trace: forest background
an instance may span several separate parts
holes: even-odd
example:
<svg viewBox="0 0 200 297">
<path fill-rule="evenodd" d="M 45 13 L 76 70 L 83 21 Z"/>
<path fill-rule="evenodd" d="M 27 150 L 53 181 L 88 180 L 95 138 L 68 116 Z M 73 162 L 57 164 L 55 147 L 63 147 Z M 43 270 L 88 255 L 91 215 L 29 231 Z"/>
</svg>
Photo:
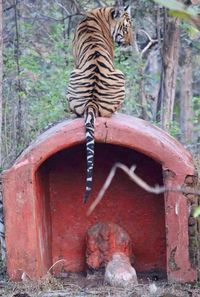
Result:
<svg viewBox="0 0 200 297">
<path fill-rule="evenodd" d="M 115 1 L 105 0 L 7 0 L 2 3 L 3 24 L 0 24 L 0 31 L 3 35 L 3 41 L 0 45 L 3 50 L 3 74 L 0 78 L 0 136 L 0 164 L 1 170 L 8 168 L 23 149 L 43 131 L 52 125 L 71 116 L 67 106 L 66 95 L 67 86 L 70 73 L 73 68 L 72 45 L 73 34 L 77 24 L 83 13 L 96 7 L 131 4 L 131 11 L 133 23 L 135 44 L 126 51 L 116 48 L 115 55 L 115 66 L 124 72 L 126 79 L 126 99 L 121 112 L 148 120 L 166 130 L 184 144 L 194 155 L 198 154 L 200 146 L 200 34 L 199 29 L 200 25 L 185 21 L 176 16 L 172 17 L 164 7 L 150 0 Z M 195 0 L 191 1 L 186 0 L 185 4 L 190 8 L 196 10 L 200 8 L 199 1 Z M 0 65 L 2 69 L 2 58 Z"/>
</svg>

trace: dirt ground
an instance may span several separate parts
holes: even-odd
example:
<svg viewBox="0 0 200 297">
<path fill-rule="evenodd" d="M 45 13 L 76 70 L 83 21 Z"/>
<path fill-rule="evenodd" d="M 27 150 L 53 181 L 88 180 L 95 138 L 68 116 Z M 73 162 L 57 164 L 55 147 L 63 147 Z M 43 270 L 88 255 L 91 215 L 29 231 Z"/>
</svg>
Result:
<svg viewBox="0 0 200 297">
<path fill-rule="evenodd" d="M 64 279 L 56 279 L 49 274 L 39 281 L 35 282 L 28 280 L 18 283 L 14 283 L 3 281 L 0 282 L 0 296 L 3 297 L 68 297 L 66 296 L 75 297 L 93 297 L 97 296 L 104 297 L 108 296 L 119 297 L 145 297 L 149 296 L 160 297 L 200 297 L 200 283 L 192 284 L 168 284 L 164 281 L 143 280 L 139 279 L 139 284 L 131 288 L 115 288 L 104 284 L 103 277 L 102 275 L 97 275 L 86 277 L 81 274 L 70 274 Z"/>
</svg>

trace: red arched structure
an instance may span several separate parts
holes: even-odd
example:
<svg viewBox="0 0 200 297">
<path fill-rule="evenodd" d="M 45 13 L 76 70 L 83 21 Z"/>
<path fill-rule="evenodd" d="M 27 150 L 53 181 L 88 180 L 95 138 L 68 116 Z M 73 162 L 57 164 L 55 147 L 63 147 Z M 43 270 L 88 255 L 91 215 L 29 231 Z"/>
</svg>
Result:
<svg viewBox="0 0 200 297">
<path fill-rule="evenodd" d="M 152 185 L 161 184 L 172 187 L 184 184 L 186 176 L 194 174 L 194 167 L 189 153 L 176 140 L 160 129 L 143 120 L 124 115 L 116 115 L 111 118 L 97 118 L 95 128 L 95 163 L 93 191 L 88 204 L 84 205 L 82 201 L 85 185 L 85 136 L 83 119 L 67 120 L 54 126 L 45 132 L 22 153 L 11 168 L 4 173 L 4 195 L 8 274 L 11 279 L 19 279 L 23 271 L 33 278 L 38 278 L 46 273 L 53 263 L 61 259 L 65 260 L 62 264 L 62 268 L 69 271 L 81 271 L 85 269 L 85 236 L 87 228 L 98 221 L 107 221 L 119 224 L 130 234 L 133 244 L 136 271 L 150 273 L 166 274 L 169 281 L 195 281 L 197 272 L 191 267 L 188 248 L 188 218 L 189 212 L 187 198 L 180 193 L 169 192 L 158 196 L 146 192 L 129 180 L 122 172 L 118 172 L 104 198 L 90 217 L 85 216 L 88 207 L 100 189 L 110 169 L 115 162 L 121 162 L 128 165 L 137 164 L 137 174 Z M 59 274 L 59 264 L 55 273 Z"/>
</svg>

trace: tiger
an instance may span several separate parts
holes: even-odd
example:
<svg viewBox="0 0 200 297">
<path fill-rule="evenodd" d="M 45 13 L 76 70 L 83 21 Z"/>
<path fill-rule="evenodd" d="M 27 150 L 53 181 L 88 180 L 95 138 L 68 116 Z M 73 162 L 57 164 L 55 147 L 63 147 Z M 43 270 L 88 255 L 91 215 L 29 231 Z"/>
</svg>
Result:
<svg viewBox="0 0 200 297">
<path fill-rule="evenodd" d="M 83 201 L 86 202 L 92 189 L 93 172 L 94 162 L 94 125 L 96 117 L 109 117 L 120 108 L 125 96 L 125 82 L 124 75 L 120 70 L 116 70 L 113 63 L 114 57 L 114 43 L 124 47 L 132 46 L 133 42 L 133 32 L 130 11 L 130 6 L 123 8 L 111 7 L 97 8 L 87 13 L 77 26 L 73 41 L 73 54 L 75 62 L 75 68 L 70 75 L 67 94 L 68 103 L 70 111 L 78 116 L 83 116 L 85 120 L 87 165 L 86 186 Z"/>
</svg>

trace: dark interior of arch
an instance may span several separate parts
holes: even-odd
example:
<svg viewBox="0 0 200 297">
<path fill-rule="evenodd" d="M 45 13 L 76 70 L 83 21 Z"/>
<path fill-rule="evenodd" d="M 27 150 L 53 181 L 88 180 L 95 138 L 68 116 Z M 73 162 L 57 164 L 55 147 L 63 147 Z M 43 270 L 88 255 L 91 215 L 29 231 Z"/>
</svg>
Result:
<svg viewBox="0 0 200 297">
<path fill-rule="evenodd" d="M 85 187 L 86 166 L 85 145 L 80 144 L 59 152 L 48 159 L 41 165 L 36 174 L 38 201 L 41 211 L 41 219 L 43 238 L 43 245 L 46 252 L 44 261 L 48 267 L 60 259 L 65 259 L 62 265 L 58 265 L 53 272 L 57 275 L 61 274 L 61 270 L 76 272 L 85 270 L 85 237 L 87 229 L 94 223 L 103 221 L 116 223 L 124 228 L 131 237 L 133 245 L 134 259 L 134 266 L 139 274 L 143 274 L 158 278 L 166 276 L 166 244 L 165 221 L 164 194 L 157 195 L 146 192 L 129 179 L 122 171 L 118 170 L 117 173 L 104 197 L 91 216 L 87 217 L 86 212 L 90 203 L 95 198 L 102 186 L 112 166 L 117 162 L 121 162 L 129 166 L 134 164 L 137 166 L 136 173 L 148 183 L 153 186 L 156 184 L 163 185 L 162 169 L 161 165 L 143 154 L 127 148 L 114 145 L 97 143 L 95 146 L 95 158 L 93 190 L 88 204 L 83 204 L 83 195 Z"/>
</svg>

